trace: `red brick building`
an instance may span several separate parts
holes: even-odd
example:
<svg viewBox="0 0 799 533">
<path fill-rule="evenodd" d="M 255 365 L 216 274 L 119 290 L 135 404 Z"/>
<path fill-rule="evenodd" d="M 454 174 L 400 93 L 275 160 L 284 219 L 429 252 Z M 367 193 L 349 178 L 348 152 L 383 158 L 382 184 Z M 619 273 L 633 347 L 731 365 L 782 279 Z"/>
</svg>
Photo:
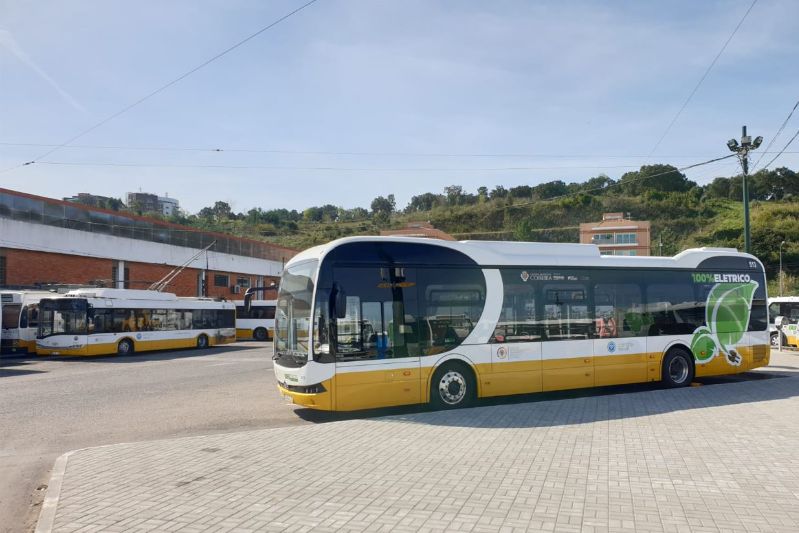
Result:
<svg viewBox="0 0 799 533">
<path fill-rule="evenodd" d="M 186 263 L 186 267 L 164 290 L 183 296 L 205 296 L 241 299 L 246 288 L 277 282 L 285 263 L 297 251 L 264 242 L 167 223 L 159 220 L 52 199 L 0 188 L 0 287 L 39 287 L 51 284 L 72 285 L 97 285 L 109 287 L 145 289 Z M 209 250 L 193 257 L 201 250 L 212 243 Z"/>
</svg>

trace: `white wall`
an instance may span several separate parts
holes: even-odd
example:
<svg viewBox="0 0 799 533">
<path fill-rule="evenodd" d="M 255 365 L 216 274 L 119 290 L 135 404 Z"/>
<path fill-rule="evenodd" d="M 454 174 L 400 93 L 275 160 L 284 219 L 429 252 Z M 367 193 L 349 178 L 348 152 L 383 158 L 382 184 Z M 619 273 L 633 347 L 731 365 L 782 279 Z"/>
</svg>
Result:
<svg viewBox="0 0 799 533">
<path fill-rule="evenodd" d="M 4 218 L 0 218 L 0 247 L 110 259 L 175 266 L 181 265 L 200 250 L 195 249 L 121 237 L 56 227 Z M 208 251 L 204 253 L 187 266 L 193 268 L 258 275 L 279 276 L 282 272 L 282 262 Z"/>
</svg>

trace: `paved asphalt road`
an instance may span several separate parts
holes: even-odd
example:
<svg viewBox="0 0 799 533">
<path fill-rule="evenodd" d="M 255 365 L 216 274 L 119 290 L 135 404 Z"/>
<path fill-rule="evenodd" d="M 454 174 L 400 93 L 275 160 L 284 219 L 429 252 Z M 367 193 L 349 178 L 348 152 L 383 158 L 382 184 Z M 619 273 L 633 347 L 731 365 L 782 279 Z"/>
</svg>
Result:
<svg viewBox="0 0 799 533">
<path fill-rule="evenodd" d="M 187 350 L 116 357 L 60 359 L 56 358 L 0 359 L 0 533 L 33 531 L 54 461 L 66 451 L 102 445 L 286 426 L 417 411 L 419 406 L 335 416 L 290 406 L 278 395 L 272 370 L 271 345 L 251 341 L 207 350 Z M 631 392 L 658 388 L 656 383 L 489 399 L 480 405 L 532 402 Z M 770 372 L 701 380 L 707 383 L 744 380 L 767 376 Z"/>
<path fill-rule="evenodd" d="M 283 401 L 276 390 L 271 358 L 271 345 L 252 341 L 208 350 L 190 350 L 89 359 L 0 359 L 0 533 L 31 531 L 35 526 L 44 492 L 55 458 L 68 451 L 92 446 L 308 423 Z"/>
</svg>

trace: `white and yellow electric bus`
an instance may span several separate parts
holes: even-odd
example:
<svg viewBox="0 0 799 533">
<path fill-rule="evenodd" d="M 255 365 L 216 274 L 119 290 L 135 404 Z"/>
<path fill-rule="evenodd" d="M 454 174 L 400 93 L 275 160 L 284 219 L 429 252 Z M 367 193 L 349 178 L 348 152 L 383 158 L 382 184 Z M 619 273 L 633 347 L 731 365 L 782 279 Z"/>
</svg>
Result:
<svg viewBox="0 0 799 533">
<path fill-rule="evenodd" d="M 244 301 L 238 301 L 234 302 L 236 306 L 236 335 L 238 340 L 243 340 L 252 339 L 260 341 L 271 340 L 273 337 L 276 300 L 253 300 L 246 306 Z"/>
<path fill-rule="evenodd" d="M 288 261 L 282 277 L 277 302 L 274 368 L 280 391 L 298 405 L 325 410 L 350 410 L 428 402 L 439 409 L 466 406 L 476 398 L 660 380 L 670 387 L 686 386 L 696 377 L 741 372 L 769 363 L 769 343 L 765 272 L 758 258 L 729 249 L 709 248 L 687 250 L 674 257 L 602 256 L 595 245 L 506 242 L 454 242 L 402 237 L 359 237 L 342 239 L 304 251 Z"/>
<path fill-rule="evenodd" d="M 777 348 L 780 346 L 795 346 L 799 345 L 799 335 L 797 335 L 797 322 L 799 322 L 799 297 L 795 296 L 784 296 L 768 298 L 769 310 L 770 338 L 772 347 Z M 780 317 L 781 324 L 781 329 L 776 328 L 775 321 Z"/>
<path fill-rule="evenodd" d="M 38 309 L 39 301 L 43 298 L 57 296 L 53 293 L 48 291 L 20 290 L 2 290 L 0 294 L 0 353 L 11 354 L 36 354 L 36 336 L 38 325 L 39 310 Z"/>
<path fill-rule="evenodd" d="M 98 288 L 72 290 L 58 299 L 42 299 L 39 308 L 39 325 L 37 337 L 37 354 L 42 355 L 81 355 L 128 354 L 141 351 L 195 347 L 203 348 L 219 344 L 235 342 L 235 307 L 233 303 L 204 298 L 183 298 L 173 294 L 147 290 L 107 289 Z"/>
</svg>

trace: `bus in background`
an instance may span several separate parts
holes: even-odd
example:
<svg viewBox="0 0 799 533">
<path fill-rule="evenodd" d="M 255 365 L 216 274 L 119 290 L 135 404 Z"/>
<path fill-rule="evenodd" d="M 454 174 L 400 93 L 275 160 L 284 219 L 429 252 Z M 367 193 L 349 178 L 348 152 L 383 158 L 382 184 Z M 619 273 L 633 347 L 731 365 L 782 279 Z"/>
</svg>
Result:
<svg viewBox="0 0 799 533">
<path fill-rule="evenodd" d="M 273 339 L 276 300 L 253 300 L 246 306 L 244 301 L 238 301 L 234 302 L 236 306 L 236 336 L 238 340 L 247 340 L 252 339 L 260 341 L 265 341 Z"/>
<path fill-rule="evenodd" d="M 280 392 L 296 404 L 323 410 L 354 410 L 426 402 L 437 408 L 463 407 L 477 398 L 598 386 L 661 381 L 667 387 L 689 386 L 694 377 L 738 373 L 769 364 L 769 339 L 765 272 L 757 257 L 724 248 L 691 249 L 672 257 L 603 256 L 596 245 L 474 241 L 454 242 L 406 237 L 351 237 L 312 248 L 293 257 L 285 267 L 277 298 L 274 369 Z"/>
<path fill-rule="evenodd" d="M 790 335 L 790 340 L 788 333 L 796 330 L 787 326 L 799 323 L 799 297 L 795 296 L 789 296 L 787 297 L 773 297 L 768 299 L 769 309 L 769 324 L 770 340 L 772 348 L 777 348 L 780 346 L 797 346 L 796 334 Z M 775 321 L 779 316 L 784 318 L 780 321 L 782 327 L 778 330 Z M 782 339 L 778 338 L 781 334 Z"/>
<path fill-rule="evenodd" d="M 54 298 L 56 294 L 46 291 L 20 290 L 2 290 L 0 294 L 0 353 L 9 354 L 36 354 L 36 335 L 38 326 L 39 310 L 39 301 L 43 298 Z"/>
<path fill-rule="evenodd" d="M 40 355 L 83 355 L 128 354 L 141 351 L 196 347 L 203 348 L 220 344 L 235 342 L 235 307 L 232 302 L 218 301 L 208 298 L 189 298 L 159 291 L 98 288 L 73 290 L 56 299 L 42 299 L 40 303 L 37 351 Z"/>
</svg>

